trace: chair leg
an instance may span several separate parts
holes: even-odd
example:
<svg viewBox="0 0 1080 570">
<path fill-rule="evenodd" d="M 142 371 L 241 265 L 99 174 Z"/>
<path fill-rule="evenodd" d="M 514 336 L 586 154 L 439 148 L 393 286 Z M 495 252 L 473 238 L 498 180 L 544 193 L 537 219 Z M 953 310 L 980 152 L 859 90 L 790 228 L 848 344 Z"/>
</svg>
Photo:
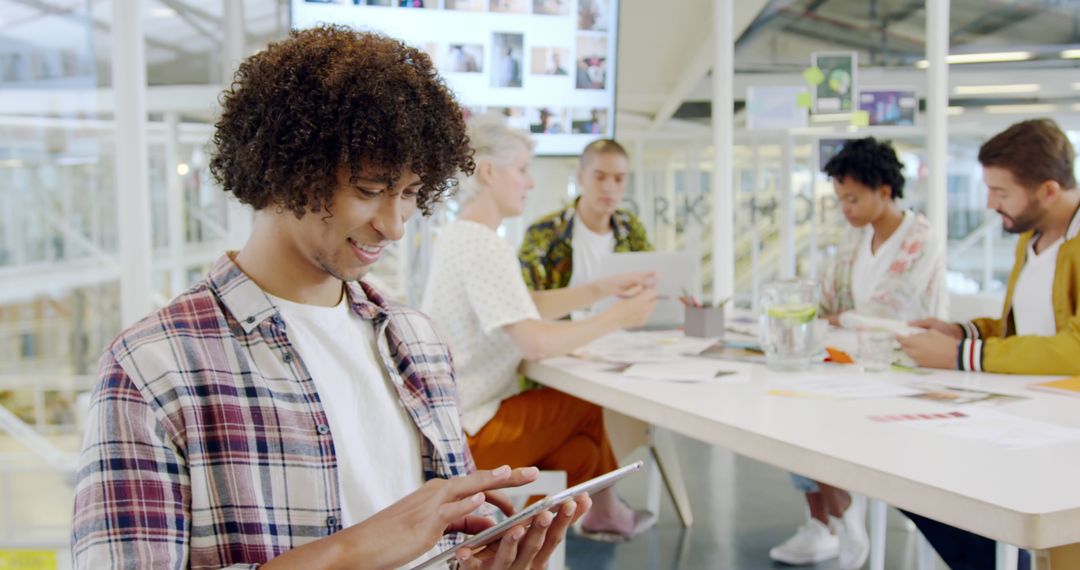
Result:
<svg viewBox="0 0 1080 570">
<path fill-rule="evenodd" d="M 870 570 L 884 570 L 885 551 L 886 541 L 886 528 L 887 506 L 881 501 L 874 499 L 870 501 Z"/>
</svg>

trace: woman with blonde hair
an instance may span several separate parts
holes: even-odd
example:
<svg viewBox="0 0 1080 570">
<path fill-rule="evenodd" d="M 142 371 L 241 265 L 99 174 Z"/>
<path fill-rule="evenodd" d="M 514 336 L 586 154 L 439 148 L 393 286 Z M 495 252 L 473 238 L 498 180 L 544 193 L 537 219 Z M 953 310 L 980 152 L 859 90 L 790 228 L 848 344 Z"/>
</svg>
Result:
<svg viewBox="0 0 1080 570">
<path fill-rule="evenodd" d="M 521 359 L 537 360 L 568 353 L 597 338 L 617 330 L 643 325 L 655 306 L 654 275 L 648 272 L 618 275 L 577 287 L 531 293 L 524 284 L 514 248 L 496 233 L 504 219 L 521 215 L 534 181 L 528 172 L 534 144 L 526 133 L 509 128 L 503 116 L 488 114 L 474 117 L 467 126 L 476 165 L 474 174 L 461 180 L 459 217 L 440 230 L 434 249 L 431 271 L 424 296 L 423 311 L 431 316 L 449 343 L 455 362 L 464 430 L 477 466 L 537 466 L 542 469 L 566 471 L 570 486 L 617 468 L 617 462 L 607 437 L 601 407 L 548 388 L 525 390 L 517 372 Z M 611 488 L 593 496 L 593 507 L 580 523 L 584 533 L 604 540 L 628 540 L 655 522 L 654 514 L 630 510 Z M 622 297 L 608 309 L 581 321 L 559 320 L 571 313 L 612 296 Z"/>
</svg>

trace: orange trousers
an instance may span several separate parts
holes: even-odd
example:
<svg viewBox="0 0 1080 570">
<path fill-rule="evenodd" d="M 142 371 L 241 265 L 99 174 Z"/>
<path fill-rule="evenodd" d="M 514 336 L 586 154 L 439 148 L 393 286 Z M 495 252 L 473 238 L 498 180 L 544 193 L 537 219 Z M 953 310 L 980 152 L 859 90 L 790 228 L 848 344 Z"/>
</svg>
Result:
<svg viewBox="0 0 1080 570">
<path fill-rule="evenodd" d="M 545 470 L 565 471 L 570 487 L 617 468 L 617 462 L 605 432 L 602 409 L 598 406 L 549 388 L 541 388 L 523 392 L 502 402 L 495 416 L 475 435 L 467 439 L 478 469 L 491 469 L 507 464 L 514 468 L 532 466 Z"/>
</svg>

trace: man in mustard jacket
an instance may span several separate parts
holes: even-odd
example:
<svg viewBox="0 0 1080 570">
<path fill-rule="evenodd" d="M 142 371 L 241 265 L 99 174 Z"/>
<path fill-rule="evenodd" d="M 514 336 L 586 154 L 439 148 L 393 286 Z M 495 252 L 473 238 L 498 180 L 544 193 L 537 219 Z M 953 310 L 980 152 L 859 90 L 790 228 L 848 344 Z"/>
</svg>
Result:
<svg viewBox="0 0 1080 570">
<path fill-rule="evenodd" d="M 1046 118 L 1016 123 L 981 146 L 979 157 L 988 191 L 987 205 L 1002 216 L 1004 231 L 1020 234 L 1001 319 L 983 318 L 963 323 L 948 323 L 932 318 L 911 323 L 930 331 L 899 339 L 905 351 L 919 366 L 1017 374 L 1080 375 L 1080 208 L 1080 193 L 1074 175 L 1074 148 L 1056 123 Z M 995 548 L 993 540 L 910 513 L 908 514 L 952 570 L 990 568 L 994 565 Z M 1080 545 L 1071 545 L 1044 552 L 1051 569 L 1080 567 Z M 1021 567 L 1027 566 L 1027 555 L 1021 555 Z"/>
<path fill-rule="evenodd" d="M 930 331 L 899 339 L 906 352 L 919 366 L 1015 374 L 1080 375 L 1080 214 L 1080 193 L 1073 173 L 1074 148 L 1056 123 L 1046 118 L 1016 123 L 981 146 L 979 157 L 988 191 L 987 206 L 1002 215 L 1004 231 L 1020 234 L 1001 319 L 983 318 L 963 323 L 948 323 L 933 318 L 913 323 Z"/>
</svg>

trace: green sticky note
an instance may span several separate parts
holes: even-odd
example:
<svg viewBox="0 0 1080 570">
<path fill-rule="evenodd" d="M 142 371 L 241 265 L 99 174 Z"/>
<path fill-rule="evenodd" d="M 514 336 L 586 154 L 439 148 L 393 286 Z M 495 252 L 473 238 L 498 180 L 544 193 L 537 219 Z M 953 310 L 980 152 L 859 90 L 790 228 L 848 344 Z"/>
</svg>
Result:
<svg viewBox="0 0 1080 570">
<path fill-rule="evenodd" d="M 56 551 L 48 550 L 18 549 L 0 549 L 0 569 L 41 570 L 56 570 L 58 564 Z"/>
<path fill-rule="evenodd" d="M 803 73 L 803 77 L 808 84 L 814 86 L 821 84 L 825 80 L 825 76 L 821 69 L 816 66 L 813 66 L 806 69 Z"/>
<path fill-rule="evenodd" d="M 807 109 L 811 108 L 812 104 L 812 94 L 809 92 L 799 92 L 796 97 L 796 104 L 797 108 Z"/>
<path fill-rule="evenodd" d="M 855 111 L 851 114 L 850 125 L 857 127 L 862 127 L 869 126 L 869 112 L 864 110 Z"/>
</svg>

